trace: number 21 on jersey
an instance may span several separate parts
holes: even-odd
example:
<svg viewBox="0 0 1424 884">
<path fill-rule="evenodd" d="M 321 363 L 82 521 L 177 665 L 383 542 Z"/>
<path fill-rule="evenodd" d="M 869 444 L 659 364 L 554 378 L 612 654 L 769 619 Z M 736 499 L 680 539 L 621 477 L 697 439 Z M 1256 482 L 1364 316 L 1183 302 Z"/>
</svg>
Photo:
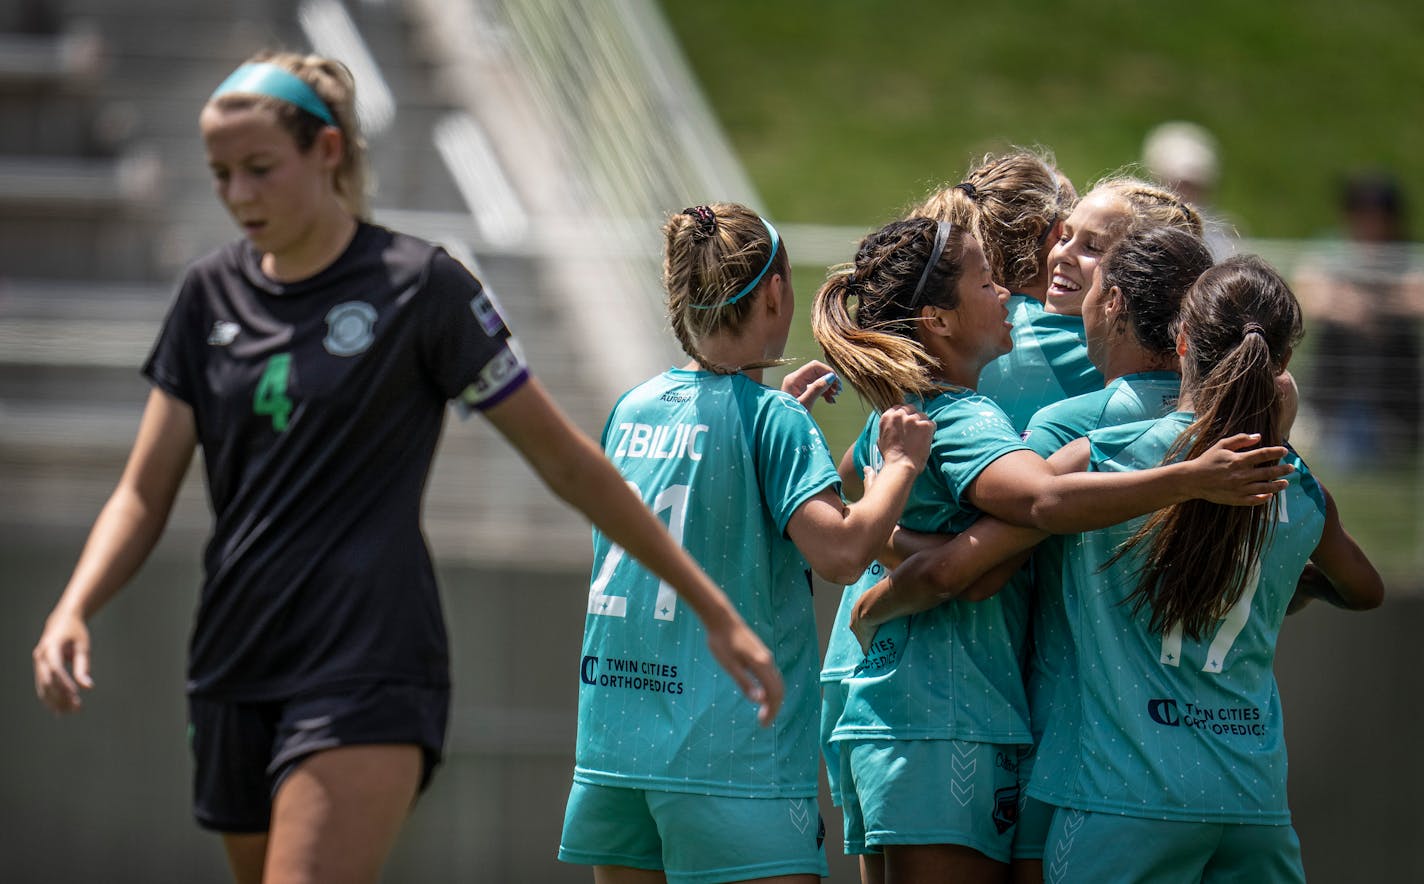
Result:
<svg viewBox="0 0 1424 884">
<path fill-rule="evenodd" d="M 590 587 L 588 613 L 607 616 L 626 617 L 628 601 L 626 596 L 607 595 L 606 591 L 615 573 L 625 558 L 625 550 L 617 544 L 612 544 L 596 577 Z M 682 545 L 690 485 L 674 485 L 661 490 L 649 506 L 655 514 L 668 513 L 668 531 L 678 545 Z M 652 613 L 655 620 L 671 621 L 675 618 L 677 600 L 676 591 L 665 581 L 660 581 Z M 642 492 L 630 481 L 629 486 L 642 498 Z M 635 562 L 630 562 L 631 567 L 641 567 Z"/>
</svg>

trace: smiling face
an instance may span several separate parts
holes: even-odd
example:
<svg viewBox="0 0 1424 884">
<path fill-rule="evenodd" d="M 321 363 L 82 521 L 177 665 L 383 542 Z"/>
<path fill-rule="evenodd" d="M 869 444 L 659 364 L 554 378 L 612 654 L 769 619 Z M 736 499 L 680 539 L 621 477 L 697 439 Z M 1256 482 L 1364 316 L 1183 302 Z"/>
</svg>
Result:
<svg viewBox="0 0 1424 884">
<path fill-rule="evenodd" d="M 334 129 L 324 130 L 309 150 L 302 152 L 290 134 L 279 125 L 274 114 L 261 106 L 226 110 L 210 103 L 201 114 L 200 127 L 216 194 L 248 238 L 262 253 L 280 258 L 300 255 L 318 241 L 321 226 L 347 217 L 334 191 L 334 173 L 340 160 L 339 133 Z"/>
<path fill-rule="evenodd" d="M 1071 315 L 1081 315 L 1083 301 L 1094 281 L 1096 268 L 1103 255 L 1126 232 L 1132 213 L 1131 206 L 1123 199 L 1109 192 L 1091 193 L 1079 203 L 1064 223 L 1062 233 L 1057 243 L 1050 252 L 1048 261 L 1051 277 L 1046 297 L 1056 312 Z"/>
</svg>

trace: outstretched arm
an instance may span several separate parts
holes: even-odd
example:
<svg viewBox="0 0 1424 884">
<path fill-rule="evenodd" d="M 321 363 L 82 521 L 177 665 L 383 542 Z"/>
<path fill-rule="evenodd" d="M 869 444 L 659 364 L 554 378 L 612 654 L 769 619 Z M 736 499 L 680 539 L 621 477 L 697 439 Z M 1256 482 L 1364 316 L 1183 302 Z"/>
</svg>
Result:
<svg viewBox="0 0 1424 884">
<path fill-rule="evenodd" d="M 761 705 L 759 720 L 766 726 L 775 716 L 783 699 L 784 685 L 769 650 L 744 621 L 727 597 L 672 538 L 662 524 L 631 489 L 596 444 L 569 421 L 535 379 L 531 379 L 512 395 L 484 412 L 493 425 L 514 446 L 553 492 L 588 518 L 601 531 L 677 591 L 706 627 L 710 651 L 748 697 Z"/>
<path fill-rule="evenodd" d="M 979 601 L 996 594 L 1022 565 L 1032 549 L 1047 536 L 1045 532 L 1013 525 L 990 516 L 984 516 L 949 542 L 911 556 L 858 599 L 852 613 L 851 628 L 867 653 L 879 626 L 891 620 L 927 610 L 949 600 Z"/>
<path fill-rule="evenodd" d="M 892 531 L 887 542 L 875 559 L 885 566 L 892 569 L 898 567 L 913 555 L 935 549 L 952 540 L 956 535 L 952 533 L 929 533 L 914 531 L 897 525 Z"/>
<path fill-rule="evenodd" d="M 86 622 L 131 579 L 159 539 L 197 443 L 193 412 L 185 403 L 156 388 L 150 394 L 130 456 L 119 483 L 98 516 L 66 588 L 48 618 L 33 654 L 36 694 L 49 708 L 62 713 L 80 709 L 79 688 L 90 689 L 90 639 Z"/>
<path fill-rule="evenodd" d="M 1047 463 L 1030 451 L 1012 451 L 989 464 L 967 488 L 968 499 L 979 509 L 1012 523 L 1053 533 L 1075 533 L 1113 525 L 1160 508 L 1196 498 L 1227 505 L 1261 505 L 1288 484 L 1283 480 L 1294 468 L 1278 462 L 1288 451 L 1281 446 L 1258 447 L 1259 435 L 1239 434 L 1221 440 L 1198 457 L 1151 469 L 1109 473 L 1086 473 L 1090 447 L 1087 439 L 1079 439 L 1056 452 Z"/>
<path fill-rule="evenodd" d="M 1332 496 L 1321 486 L 1326 502 L 1326 524 L 1321 538 L 1298 584 L 1296 596 L 1289 609 L 1291 613 L 1303 607 L 1312 599 L 1321 599 L 1337 607 L 1349 610 L 1368 610 L 1381 605 L 1385 594 L 1381 577 L 1363 551 L 1344 529 Z"/>
</svg>

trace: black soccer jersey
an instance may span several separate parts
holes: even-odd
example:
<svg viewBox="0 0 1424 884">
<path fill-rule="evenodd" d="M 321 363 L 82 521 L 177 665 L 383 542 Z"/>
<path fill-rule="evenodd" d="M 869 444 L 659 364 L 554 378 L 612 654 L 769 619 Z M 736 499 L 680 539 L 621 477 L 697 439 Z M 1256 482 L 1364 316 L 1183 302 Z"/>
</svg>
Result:
<svg viewBox="0 0 1424 884">
<path fill-rule="evenodd" d="M 463 266 L 432 244 L 363 223 L 340 259 L 311 279 L 285 285 L 262 274 L 257 249 L 241 240 L 196 263 L 188 272 L 144 371 L 155 385 L 193 407 L 215 521 L 204 559 L 205 580 L 190 645 L 189 692 L 233 699 L 278 699 L 316 688 L 363 681 L 448 684 L 447 643 L 433 569 L 419 524 L 421 498 L 449 399 L 479 408 L 497 403 L 528 379 L 527 370 L 495 303 Z"/>
</svg>

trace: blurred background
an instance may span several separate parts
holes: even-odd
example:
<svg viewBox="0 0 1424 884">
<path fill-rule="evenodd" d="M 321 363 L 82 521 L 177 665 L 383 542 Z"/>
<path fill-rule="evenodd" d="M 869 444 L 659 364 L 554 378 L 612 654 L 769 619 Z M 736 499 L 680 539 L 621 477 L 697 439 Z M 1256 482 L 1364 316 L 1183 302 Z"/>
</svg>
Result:
<svg viewBox="0 0 1424 884">
<path fill-rule="evenodd" d="M 123 464 L 147 389 L 139 373 L 183 265 L 236 234 L 209 187 L 195 120 L 205 97 L 230 70 L 260 47 L 311 49 L 343 59 L 355 72 L 376 184 L 375 221 L 442 242 L 497 291 L 538 373 L 583 428 L 594 434 L 620 391 L 680 358 L 660 314 L 658 226 L 667 212 L 720 198 L 745 201 L 777 220 L 794 264 L 801 309 L 789 356 L 816 357 L 804 317 L 828 266 L 851 258 L 856 239 L 992 152 L 1019 145 L 1048 147 L 1080 189 L 1121 169 L 1176 182 L 1213 217 L 1218 250 L 1262 253 L 1291 280 L 1308 310 L 1307 339 L 1292 365 L 1305 399 L 1293 441 L 1337 497 L 1345 522 L 1388 578 L 1386 609 L 1354 616 L 1313 605 L 1283 631 L 1278 669 L 1287 715 L 1292 802 L 1312 881 L 1424 881 L 1415 790 L 1424 783 L 1414 638 L 1424 626 L 1419 323 L 1424 297 L 1412 209 L 1424 195 L 1424 122 L 1413 102 L 1423 82 L 1424 7 L 1414 4 L 1203 0 L 1184 8 L 1132 3 L 875 4 L 838 0 L 685 4 L 650 0 L 0 0 L 0 639 L 8 664 L 0 669 L 0 882 L 226 881 L 220 843 L 191 823 L 182 665 L 209 516 L 198 470 L 193 468 L 164 541 L 131 586 L 94 621 L 96 688 L 77 719 L 55 720 L 34 701 L 27 654 Z M 591 873 L 553 860 L 572 766 L 578 655 L 590 556 L 587 526 L 561 508 L 484 424 L 450 421 L 426 498 L 426 529 L 439 561 L 454 653 L 455 706 L 446 763 L 400 839 L 387 881 L 589 881 Z M 866 410 L 851 396 L 816 411 L 836 452 L 849 443 Z M 839 851 L 840 815 L 823 801 L 834 881 L 857 880 Z M 837 600 L 835 587 L 817 586 L 823 638 Z"/>
</svg>

